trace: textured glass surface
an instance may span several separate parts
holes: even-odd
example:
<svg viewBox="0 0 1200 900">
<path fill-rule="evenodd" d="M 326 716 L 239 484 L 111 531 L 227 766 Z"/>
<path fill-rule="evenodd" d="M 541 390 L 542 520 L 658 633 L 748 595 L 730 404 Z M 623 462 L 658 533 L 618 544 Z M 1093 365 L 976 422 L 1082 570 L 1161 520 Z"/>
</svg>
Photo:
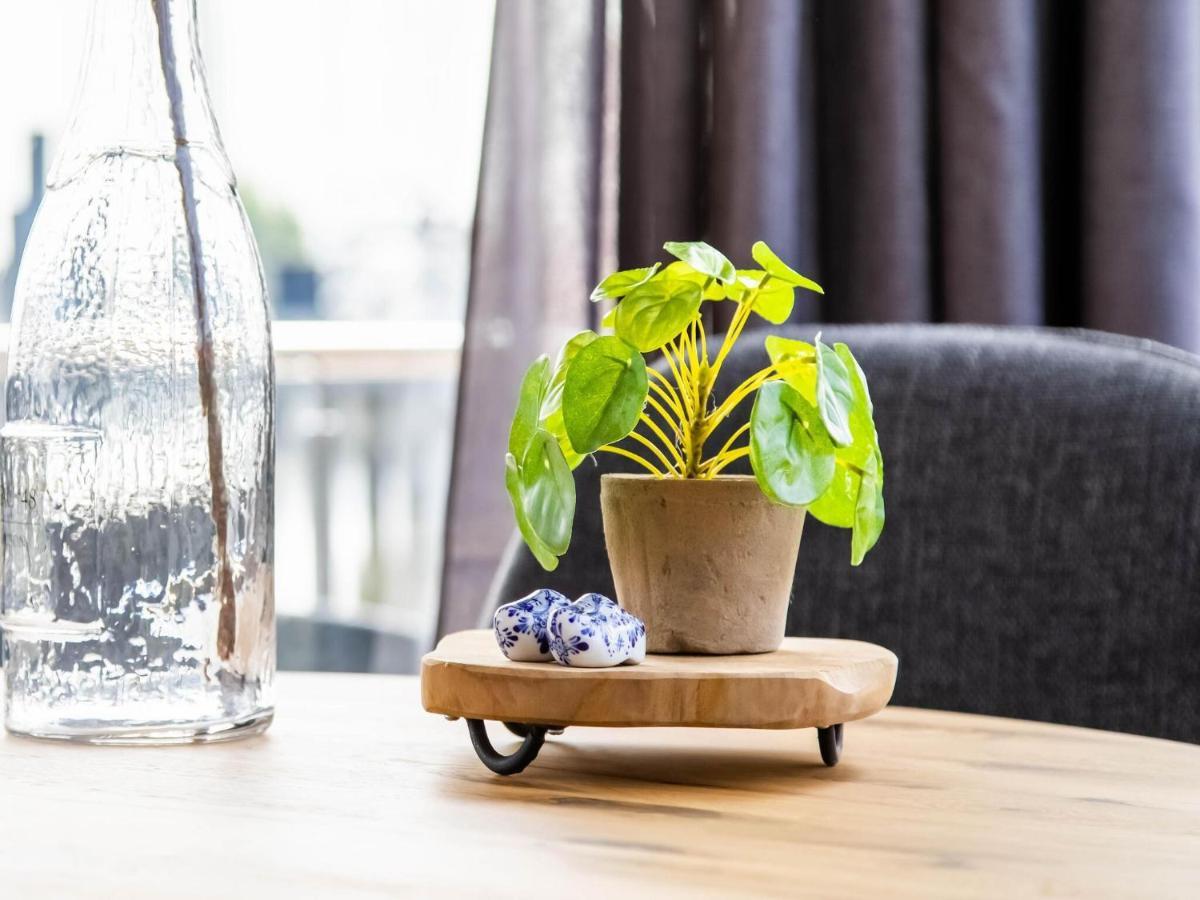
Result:
<svg viewBox="0 0 1200 900">
<path fill-rule="evenodd" d="M 273 386 L 268 312 L 258 255 L 210 109 L 195 38 L 193 0 L 162 0 L 161 13 L 170 16 L 196 197 L 195 229 L 202 255 L 227 503 L 227 559 L 233 586 L 233 631 L 219 647 L 221 555 L 213 515 L 210 426 L 202 401 L 195 281 L 154 6 L 149 0 L 95 0 L 89 51 L 71 126 L 59 153 L 17 277 L 6 401 L 8 421 L 0 432 L 3 503 L 3 611 L 7 727 L 18 732 L 99 740 L 167 740 L 228 735 L 269 722 L 275 653 L 272 558 Z"/>
</svg>

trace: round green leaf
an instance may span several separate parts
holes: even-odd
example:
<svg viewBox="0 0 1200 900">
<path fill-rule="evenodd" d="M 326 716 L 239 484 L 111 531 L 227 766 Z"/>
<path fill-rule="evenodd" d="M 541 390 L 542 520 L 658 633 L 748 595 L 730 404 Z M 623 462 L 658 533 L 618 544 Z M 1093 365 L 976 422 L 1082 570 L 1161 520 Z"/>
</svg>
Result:
<svg viewBox="0 0 1200 900">
<path fill-rule="evenodd" d="M 873 456 L 862 477 L 856 505 L 851 542 L 851 565 L 856 566 L 861 564 L 867 552 L 875 545 L 884 527 L 885 513 L 882 490 L 881 459 Z"/>
<path fill-rule="evenodd" d="M 571 471 L 577 468 L 586 456 L 575 451 L 566 432 L 565 423 L 561 406 L 548 414 L 541 422 L 541 427 L 555 437 Z"/>
<path fill-rule="evenodd" d="M 701 286 L 689 281 L 655 279 L 640 286 L 628 295 L 617 308 L 615 324 L 617 334 L 643 352 L 659 349 L 680 334 L 697 313 L 702 302 Z"/>
<path fill-rule="evenodd" d="M 753 310 L 772 324 L 781 324 L 789 318 L 793 309 L 795 288 L 792 284 L 773 278 L 763 270 L 737 270 L 737 279 L 727 290 L 728 297 L 745 303 L 753 293 Z"/>
<path fill-rule="evenodd" d="M 540 416 L 543 421 L 555 411 L 561 408 L 563 390 L 568 367 L 581 350 L 600 337 L 589 329 L 576 334 L 563 345 L 556 359 L 540 408 Z"/>
<path fill-rule="evenodd" d="M 577 453 L 571 445 L 566 432 L 562 411 L 562 396 L 568 367 L 580 350 L 598 338 L 597 333 L 586 330 L 576 334 L 564 344 L 557 357 L 541 406 L 540 426 L 555 437 L 569 467 L 573 470 L 583 461 L 584 455 Z"/>
<path fill-rule="evenodd" d="M 683 261 L 675 261 L 664 268 L 659 278 L 665 281 L 689 281 L 698 285 L 703 291 L 703 299 L 717 301 L 727 299 L 727 286 L 710 276 L 698 271 Z"/>
<path fill-rule="evenodd" d="M 524 510 L 531 525 L 544 544 L 557 555 L 564 553 L 569 545 L 575 502 L 574 480 L 557 443 L 547 431 L 539 430 L 535 435 L 520 466 Z"/>
<path fill-rule="evenodd" d="M 836 473 L 825 493 L 808 507 L 809 512 L 820 521 L 832 526 L 853 529 L 851 539 L 851 560 L 853 565 L 858 565 L 880 536 L 885 521 L 883 496 L 884 466 L 873 416 L 873 408 L 864 374 L 847 345 L 835 344 L 835 352 L 847 371 L 852 393 L 849 421 L 853 439 L 851 444 L 835 449 Z"/>
<path fill-rule="evenodd" d="M 665 250 L 673 256 L 689 265 L 694 269 L 725 284 L 730 284 L 735 278 L 735 269 L 732 263 L 720 252 L 705 242 L 668 242 L 663 245 Z"/>
<path fill-rule="evenodd" d="M 539 428 L 532 438 L 523 460 L 519 464 L 511 453 L 506 455 L 506 486 L 520 533 L 544 569 L 553 570 L 557 565 L 557 557 L 566 552 L 569 545 L 575 506 L 575 492 L 573 478 L 557 442 L 548 432 Z"/>
<path fill-rule="evenodd" d="M 660 267 L 660 263 L 656 263 L 652 266 L 621 271 L 611 274 L 601 282 L 592 292 L 590 298 L 593 302 L 605 299 L 619 299 L 625 296 L 634 288 L 653 277 Z"/>
<path fill-rule="evenodd" d="M 853 440 L 850 424 L 850 412 L 854 404 L 854 398 L 847 366 L 833 349 L 817 340 L 816 344 L 816 404 L 824 424 L 834 443 L 840 446 L 849 446 Z"/>
<path fill-rule="evenodd" d="M 510 429 L 508 450 L 517 460 L 522 459 L 541 418 L 541 408 L 550 377 L 550 366 L 548 356 L 542 355 L 535 360 L 527 370 L 520 385 L 517 406 Z"/>
<path fill-rule="evenodd" d="M 843 343 L 836 343 L 833 348 L 847 371 L 851 388 L 852 399 L 849 411 L 849 422 L 853 440 L 845 449 L 844 457 L 861 468 L 865 468 L 870 458 L 875 455 L 882 459 L 879 449 L 877 432 L 873 417 L 873 404 L 870 397 L 865 375 L 849 348 Z M 882 477 L 882 466 L 879 475 Z"/>
<path fill-rule="evenodd" d="M 774 277 L 790 285 L 803 288 L 823 294 L 823 289 L 819 284 L 795 271 L 780 259 L 764 241 L 758 241 L 752 247 L 752 257 L 760 266 Z"/>
<path fill-rule="evenodd" d="M 848 529 L 853 527 L 862 477 L 856 470 L 837 463 L 834 475 L 825 492 L 818 498 L 808 505 L 808 512 L 819 521 L 829 526 Z"/>
<path fill-rule="evenodd" d="M 784 369 L 779 375 L 809 402 L 815 404 L 816 394 L 816 351 L 811 343 L 769 335 L 765 340 L 765 348 L 771 361 L 775 366 Z"/>
<path fill-rule="evenodd" d="M 575 451 L 581 454 L 587 454 L 624 437 L 633 429 L 644 406 L 648 390 L 648 378 L 644 359 L 635 347 L 616 336 L 599 337 L 579 351 L 567 370 L 562 403 L 565 430 Z"/>
<path fill-rule="evenodd" d="M 785 505 L 802 506 L 811 503 L 823 494 L 834 476 L 835 464 L 834 447 L 816 409 L 789 385 L 781 381 L 772 381 L 763 385 L 757 393 L 751 416 L 750 441 L 750 457 L 753 470 L 760 486 L 767 496 Z"/>
<path fill-rule="evenodd" d="M 525 512 L 520 468 L 512 453 L 507 453 L 505 460 L 505 483 L 519 532 L 540 565 L 547 571 L 552 571 L 557 567 L 558 561 L 557 557 L 545 544 L 533 529 Z"/>
</svg>

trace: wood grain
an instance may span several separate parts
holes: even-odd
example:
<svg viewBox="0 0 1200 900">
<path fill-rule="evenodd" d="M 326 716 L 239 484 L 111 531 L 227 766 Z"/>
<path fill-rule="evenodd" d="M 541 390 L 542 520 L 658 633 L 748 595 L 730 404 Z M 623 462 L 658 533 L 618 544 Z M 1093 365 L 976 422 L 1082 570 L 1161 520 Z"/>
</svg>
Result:
<svg viewBox="0 0 1200 900">
<path fill-rule="evenodd" d="M 861 719 L 882 709 L 890 699 L 896 679 L 897 659 L 893 653 L 876 645 L 855 641 L 789 637 L 777 652 L 739 656 L 648 656 L 643 664 L 602 669 L 570 668 L 553 664 L 512 662 L 504 657 L 488 629 L 449 634 L 422 661 L 422 702 L 427 711 L 458 717 L 555 725 L 781 728 L 820 727 Z"/>
<path fill-rule="evenodd" d="M 416 678 L 282 674 L 276 724 L 266 736 L 223 746 L 104 749 L 0 737 L 0 897 L 514 897 L 810 897 L 835 898 L 1195 897 L 1200 880 L 1200 747 L 1089 730 L 893 707 L 846 728 L 845 756 L 834 770 L 821 766 L 813 732 L 574 728 L 551 740 L 526 773 L 506 780 L 485 771 L 469 747 L 465 725 L 421 712 Z"/>
</svg>

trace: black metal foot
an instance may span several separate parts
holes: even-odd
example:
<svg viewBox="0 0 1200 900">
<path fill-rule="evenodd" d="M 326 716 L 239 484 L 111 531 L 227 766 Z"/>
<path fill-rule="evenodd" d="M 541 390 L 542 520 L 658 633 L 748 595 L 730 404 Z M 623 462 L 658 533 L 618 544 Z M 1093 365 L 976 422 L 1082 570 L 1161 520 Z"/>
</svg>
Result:
<svg viewBox="0 0 1200 900">
<path fill-rule="evenodd" d="M 484 720 L 468 719 L 467 724 L 472 744 L 479 758 L 487 768 L 497 774 L 506 776 L 520 773 L 536 758 L 545 740 L 546 728 L 535 725 L 517 725 L 527 730 L 520 747 L 513 753 L 506 756 L 497 752 L 488 737 Z M 512 731 L 513 727 L 505 723 Z"/>
<path fill-rule="evenodd" d="M 843 745 L 843 724 L 839 723 L 826 728 L 818 728 L 818 741 L 822 759 L 826 766 L 833 767 L 839 762 Z"/>
</svg>

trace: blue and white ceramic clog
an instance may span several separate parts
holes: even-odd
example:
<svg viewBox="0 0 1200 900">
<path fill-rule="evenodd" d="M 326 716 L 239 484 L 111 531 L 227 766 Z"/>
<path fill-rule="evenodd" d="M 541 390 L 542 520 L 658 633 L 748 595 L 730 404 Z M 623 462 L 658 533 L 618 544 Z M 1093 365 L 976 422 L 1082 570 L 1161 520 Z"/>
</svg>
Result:
<svg viewBox="0 0 1200 900">
<path fill-rule="evenodd" d="M 644 661 L 646 649 L 646 630 L 643 621 L 625 611 L 616 601 L 597 593 L 590 593 L 582 596 L 572 603 L 554 608 L 550 613 L 548 623 L 550 652 L 556 662 L 570 667 L 609 667 L 624 664 L 636 664 Z"/>
<path fill-rule="evenodd" d="M 500 649 L 509 660 L 524 662 L 549 662 L 552 658 L 549 648 L 548 619 L 552 611 L 570 606 L 569 598 L 556 591 L 544 587 L 514 602 L 499 607 L 493 617 L 493 630 Z"/>
</svg>

